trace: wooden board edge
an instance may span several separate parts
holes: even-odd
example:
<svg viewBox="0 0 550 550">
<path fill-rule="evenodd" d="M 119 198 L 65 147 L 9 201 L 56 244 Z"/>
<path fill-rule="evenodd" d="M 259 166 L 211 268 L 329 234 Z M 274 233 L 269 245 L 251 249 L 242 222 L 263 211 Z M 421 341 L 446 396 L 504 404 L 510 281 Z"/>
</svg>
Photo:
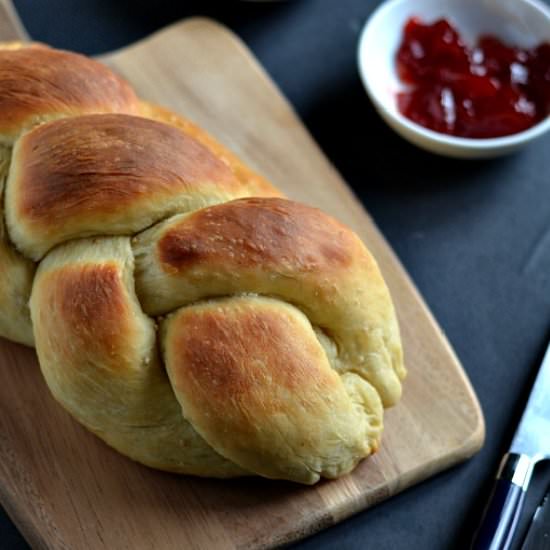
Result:
<svg viewBox="0 0 550 550">
<path fill-rule="evenodd" d="M 6 487 L 0 483 L 0 502 L 5 512 L 16 527 L 29 546 L 34 550 L 48 550 L 48 545 L 44 537 L 44 532 L 43 525 L 38 525 L 35 521 L 35 517 L 29 507 L 22 505 L 27 502 L 27 499 L 18 498 L 12 487 Z M 61 550 L 68 547 L 58 539 L 58 544 L 57 548 Z M 24 471 L 19 471 L 18 475 L 28 478 Z"/>
<path fill-rule="evenodd" d="M 382 234 L 380 234 L 381 239 L 384 239 L 395 261 L 402 273 L 403 278 L 409 288 L 410 292 L 414 294 L 417 301 L 421 304 L 428 319 L 434 331 L 438 332 L 442 344 L 449 357 L 453 362 L 456 370 L 466 391 L 467 397 L 475 415 L 474 423 L 469 434 L 458 446 L 453 452 L 463 457 L 464 460 L 472 456 L 481 449 L 485 441 L 486 433 L 486 426 L 485 419 L 482 408 L 476 393 L 466 372 L 453 347 L 428 306 L 422 297 L 419 291 L 393 250 L 389 245 Z M 373 221 L 376 231 L 381 232 Z"/>
<path fill-rule="evenodd" d="M 116 49 L 93 56 L 97 60 L 104 62 L 126 52 L 131 49 L 138 48 L 145 43 L 156 40 L 159 36 L 179 30 L 184 27 L 192 27 L 204 25 L 209 26 L 219 32 L 221 32 L 232 39 L 239 44 L 239 48 L 244 50 L 248 55 L 250 50 L 238 35 L 221 23 L 208 17 L 202 16 L 190 16 L 167 25 L 136 41 Z"/>
<path fill-rule="evenodd" d="M 33 550 L 45 550 L 47 547 L 38 527 L 29 519 L 31 515 L 25 513 L 25 508 L 17 506 L 17 499 L 7 491 L 0 487 L 0 502 L 5 512 L 16 527 L 19 533 Z"/>
<path fill-rule="evenodd" d="M 9 499 L 5 499 L 2 495 L 0 502 L 5 512 L 17 529 L 19 533 L 32 550 L 50 550 L 38 526 L 31 522 L 27 521 L 23 514 L 19 513 L 15 506 L 12 507 Z M 65 548 L 63 545 L 58 548 Z"/>
<path fill-rule="evenodd" d="M 0 41 L 29 41 L 30 38 L 11 0 L 0 0 Z"/>
<path fill-rule="evenodd" d="M 318 521 L 312 521 L 298 528 L 296 532 L 287 537 L 280 537 L 264 547 L 272 549 L 300 541 L 334 526 L 343 521 L 372 508 L 398 494 L 429 479 L 433 476 L 460 464 L 475 454 L 481 448 L 484 438 L 484 430 L 480 428 L 472 432 L 471 436 L 455 449 L 444 455 L 435 458 L 419 467 L 404 474 L 399 482 L 387 482 L 390 487 L 390 491 L 377 491 L 374 497 L 370 496 L 368 501 L 360 499 L 343 503 L 331 510 L 331 521 L 329 522 L 320 517 Z"/>
</svg>

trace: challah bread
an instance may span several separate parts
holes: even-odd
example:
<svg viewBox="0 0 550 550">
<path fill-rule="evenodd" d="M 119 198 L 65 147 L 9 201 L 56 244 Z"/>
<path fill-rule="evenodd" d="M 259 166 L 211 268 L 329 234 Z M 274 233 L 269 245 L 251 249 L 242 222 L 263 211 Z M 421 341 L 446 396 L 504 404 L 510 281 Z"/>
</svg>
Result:
<svg viewBox="0 0 550 550">
<path fill-rule="evenodd" d="M 23 132 L 42 122 L 68 117 L 76 117 L 96 113 L 121 113 L 138 115 L 179 128 L 186 134 L 180 140 L 191 137 L 212 153 L 211 160 L 225 164 L 244 189 L 235 196 L 280 196 L 280 192 L 248 168 L 235 156 L 196 125 L 159 107 L 140 101 L 128 84 L 101 64 L 82 55 L 56 50 L 40 44 L 0 43 L 0 207 L 4 201 L 4 189 L 12 148 Z M 31 346 L 35 345 L 28 304 L 36 264 L 17 252 L 8 239 L 4 220 L 9 214 L 2 208 L 5 215 L 0 222 L 0 275 L 5 283 L 0 285 L 0 336 Z M 56 176 L 57 187 L 51 184 L 49 189 L 58 188 L 64 183 Z M 44 157 L 49 157 L 48 143 L 44 142 Z M 138 158 L 143 150 L 136 148 L 133 153 Z M 37 197 L 27 195 L 23 199 L 36 201 Z M 165 143 L 161 146 L 166 151 L 171 144 Z M 36 154 L 32 162 L 41 162 Z M 79 174 L 75 174 L 72 179 L 79 180 Z"/>
<path fill-rule="evenodd" d="M 31 304 L 37 349 L 43 374 L 54 396 L 75 418 L 117 450 L 147 465 L 162 469 L 200 475 L 234 476 L 245 473 L 242 469 L 213 451 L 183 417 L 158 354 L 154 321 L 142 312 L 133 287 L 133 258 L 129 237 L 114 237 L 71 241 L 53 250 L 40 264 L 34 284 Z"/>
<path fill-rule="evenodd" d="M 130 86 L 106 67 L 81 55 L 57 50 L 38 44 L 25 45 L 18 43 L 8 43 L 0 46 L 0 114 L 0 144 L 11 145 L 23 131 L 41 122 L 68 116 L 79 116 L 89 113 L 118 113 L 139 114 L 139 101 Z"/>
<path fill-rule="evenodd" d="M 338 352 L 331 364 L 338 372 L 355 371 L 375 386 L 386 407 L 396 403 L 401 393 L 401 379 L 404 375 L 399 331 L 389 295 L 377 265 L 358 237 L 343 225 L 316 209 L 283 199 L 247 198 L 176 216 L 158 224 L 135 237 L 133 246 L 136 262 L 135 278 L 138 295 L 144 311 L 153 316 L 163 315 L 182 305 L 197 302 L 206 298 L 250 293 L 276 297 L 297 307 L 333 342 Z"/>
<path fill-rule="evenodd" d="M 81 55 L 56 50 L 37 44 L 26 46 L 19 43 L 0 44 L 0 195 L 3 191 L 9 162 L 9 149 L 23 131 L 41 122 L 57 118 L 99 112 L 139 113 L 139 101 L 129 85 L 105 67 Z M 27 306 L 35 265 L 19 254 L 10 246 L 3 219 L 0 223 L 0 274 L 2 282 L 0 286 L 0 335 L 28 345 L 33 345 L 33 334 Z"/>
<path fill-rule="evenodd" d="M 300 310 L 278 299 L 250 295 L 212 300 L 181 308 L 163 322 L 161 343 L 168 373 L 184 415 L 213 449 L 247 470 L 267 477 L 289 479 L 305 483 L 315 483 L 321 476 L 333 478 L 351 470 L 359 460 L 377 448 L 382 421 L 382 405 L 375 389 L 356 374 L 346 372 L 341 376 L 332 368 L 310 322 Z"/>
<path fill-rule="evenodd" d="M 247 195 L 247 190 L 226 165 L 198 142 L 178 129 L 146 118 L 116 114 L 112 115 L 92 115 L 68 118 L 41 125 L 22 136 L 14 146 L 5 197 L 7 227 L 16 247 L 27 256 L 39 261 L 52 246 L 69 239 L 98 234 L 131 234 L 175 213 L 184 212 Z"/>
<path fill-rule="evenodd" d="M 228 477 L 253 474 L 307 483 L 342 475 L 379 447 L 384 407 L 397 403 L 405 373 L 398 326 L 391 298 L 374 259 L 353 232 L 321 211 L 290 201 L 197 126 L 165 110 L 140 101 L 128 85 L 100 64 L 78 55 L 39 46 L 0 46 L 0 98 L 8 97 L 0 114 L 2 199 L 6 226 L 0 224 L 0 335 L 36 347 L 41 369 L 52 394 L 76 419 L 118 451 L 146 465 L 165 470 L 205 476 Z"/>
<path fill-rule="evenodd" d="M 34 263 L 20 255 L 11 245 L 8 238 L 3 216 L 0 222 L 0 335 L 12 340 L 31 346 L 34 341 L 27 302 L 29 298 L 35 269 Z M 0 146 L 0 205 L 3 213 L 3 195 L 5 178 L 9 165 L 9 149 Z"/>
</svg>

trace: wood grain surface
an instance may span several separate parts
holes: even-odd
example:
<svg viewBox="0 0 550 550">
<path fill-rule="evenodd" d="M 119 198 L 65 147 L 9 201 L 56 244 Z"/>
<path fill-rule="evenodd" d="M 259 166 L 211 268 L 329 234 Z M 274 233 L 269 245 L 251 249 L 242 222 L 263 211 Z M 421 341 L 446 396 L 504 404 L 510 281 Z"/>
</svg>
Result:
<svg viewBox="0 0 550 550">
<path fill-rule="evenodd" d="M 0 0 L 0 39 L 3 41 L 16 41 L 21 40 L 25 41 L 29 39 L 29 37 L 26 30 L 22 24 L 16 11 L 11 1 L 9 0 Z"/>
<path fill-rule="evenodd" d="M 409 375 L 404 385 L 403 401 L 386 413 L 382 450 L 362 463 L 352 475 L 312 487 L 251 478 L 226 481 L 199 479 L 162 473 L 142 467 L 117 454 L 80 426 L 54 402 L 43 382 L 33 351 L 0 340 L 0 500 L 30 544 L 35 548 L 100 549 L 262 548 L 296 540 L 378 502 L 472 455 L 480 448 L 484 435 L 483 417 L 475 395 L 455 355 L 401 265 L 365 211 L 318 148 L 289 105 L 241 42 L 230 31 L 207 19 L 191 19 L 174 25 L 135 45 L 104 57 L 104 61 L 129 80 L 143 98 L 163 104 L 199 123 L 292 197 L 322 208 L 354 228 L 376 256 L 392 292 L 399 315 Z"/>
</svg>

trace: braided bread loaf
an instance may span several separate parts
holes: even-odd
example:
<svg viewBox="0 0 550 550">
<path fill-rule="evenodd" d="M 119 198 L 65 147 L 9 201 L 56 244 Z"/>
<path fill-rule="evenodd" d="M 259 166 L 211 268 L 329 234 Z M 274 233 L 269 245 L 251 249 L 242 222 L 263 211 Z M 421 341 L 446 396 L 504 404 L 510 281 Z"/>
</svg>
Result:
<svg viewBox="0 0 550 550">
<path fill-rule="evenodd" d="M 105 67 L 85 57 L 37 45 L 4 44 L 0 49 L 0 191 L 4 216 L 0 226 L 0 335 L 36 348 L 43 376 L 56 399 L 82 424 L 120 452 L 144 464 L 169 471 L 208 476 L 226 477 L 255 474 L 307 483 L 344 474 L 379 446 L 383 408 L 398 401 L 404 371 L 398 327 L 391 299 L 374 259 L 351 231 L 319 210 L 289 201 L 204 132 L 186 120 L 138 100 L 130 86 Z"/>
</svg>

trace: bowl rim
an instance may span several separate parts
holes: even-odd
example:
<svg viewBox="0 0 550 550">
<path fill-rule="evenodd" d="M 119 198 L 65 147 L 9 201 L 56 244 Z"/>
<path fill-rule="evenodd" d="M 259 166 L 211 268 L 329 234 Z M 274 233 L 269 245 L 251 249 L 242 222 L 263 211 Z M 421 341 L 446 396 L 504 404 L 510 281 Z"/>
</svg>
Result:
<svg viewBox="0 0 550 550">
<path fill-rule="evenodd" d="M 371 14 L 365 22 L 360 34 L 357 51 L 357 62 L 361 80 L 370 98 L 377 110 L 382 111 L 399 125 L 405 128 L 410 132 L 421 136 L 426 141 L 464 150 L 468 149 L 477 151 L 508 148 L 534 139 L 550 130 L 550 114 L 533 126 L 520 132 L 504 136 L 489 138 L 470 138 L 460 137 L 438 132 L 427 128 L 409 119 L 399 112 L 397 108 L 393 110 L 388 108 L 378 97 L 371 86 L 364 67 L 365 61 L 364 51 L 368 34 L 374 21 L 384 15 L 384 12 L 392 8 L 395 4 L 408 3 L 412 0 L 384 0 Z M 550 24 L 550 7 L 538 0 L 521 0 L 543 14 Z"/>
</svg>

